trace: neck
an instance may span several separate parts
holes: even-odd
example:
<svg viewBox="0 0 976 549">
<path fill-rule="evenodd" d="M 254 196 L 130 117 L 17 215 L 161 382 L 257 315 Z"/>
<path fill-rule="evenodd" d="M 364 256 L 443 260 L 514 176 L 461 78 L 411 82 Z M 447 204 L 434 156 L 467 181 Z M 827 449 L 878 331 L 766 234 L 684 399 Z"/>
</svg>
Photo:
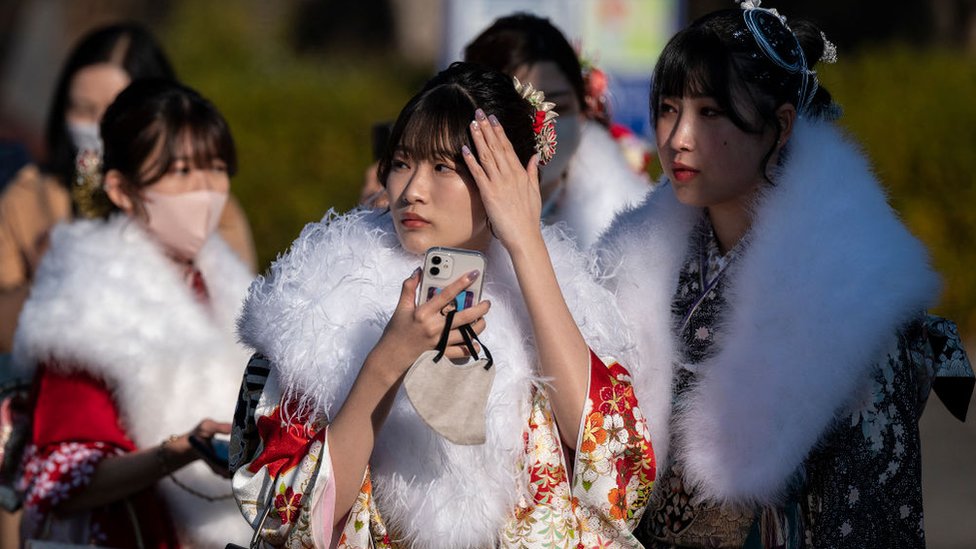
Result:
<svg viewBox="0 0 976 549">
<path fill-rule="evenodd" d="M 748 232 L 752 223 L 752 213 L 746 204 L 722 204 L 708 207 L 707 212 L 719 246 L 720 252 L 724 255 L 734 248 Z"/>
</svg>

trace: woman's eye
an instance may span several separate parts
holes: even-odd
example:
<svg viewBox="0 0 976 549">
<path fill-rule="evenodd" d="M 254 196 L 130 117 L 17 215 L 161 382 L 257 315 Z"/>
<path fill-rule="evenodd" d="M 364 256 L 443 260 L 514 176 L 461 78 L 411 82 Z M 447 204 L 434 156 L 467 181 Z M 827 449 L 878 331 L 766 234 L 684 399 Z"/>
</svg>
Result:
<svg viewBox="0 0 976 549">
<path fill-rule="evenodd" d="M 400 159 L 393 159 L 391 163 L 391 167 L 398 170 L 407 169 L 409 166 L 404 160 Z"/>
<path fill-rule="evenodd" d="M 716 107 L 705 107 L 701 109 L 701 114 L 706 117 L 712 118 L 717 117 L 724 115 L 724 111 Z"/>
<path fill-rule="evenodd" d="M 435 172 L 440 173 L 449 173 L 454 171 L 454 166 L 449 164 L 443 163 L 438 163 L 434 165 Z"/>
<path fill-rule="evenodd" d="M 678 112 L 676 108 L 673 104 L 669 103 L 661 103 L 659 109 L 659 113 L 671 113 Z"/>
</svg>

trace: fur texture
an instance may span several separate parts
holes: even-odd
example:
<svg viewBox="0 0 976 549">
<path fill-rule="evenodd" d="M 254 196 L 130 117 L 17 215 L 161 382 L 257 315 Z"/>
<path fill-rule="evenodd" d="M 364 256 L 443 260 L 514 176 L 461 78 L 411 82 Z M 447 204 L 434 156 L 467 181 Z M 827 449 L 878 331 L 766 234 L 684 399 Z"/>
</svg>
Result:
<svg viewBox="0 0 976 549">
<path fill-rule="evenodd" d="M 586 121 L 581 126 L 581 139 L 579 147 L 568 168 L 564 194 L 556 210 L 548 221 L 553 222 L 565 222 L 572 230 L 581 249 L 589 248 L 610 224 L 616 213 L 638 204 L 651 189 L 650 181 L 634 172 L 624 157 L 619 145 L 605 128 L 597 123 Z"/>
<path fill-rule="evenodd" d="M 62 367 L 79 369 L 108 383 L 117 404 L 125 430 L 140 448 L 154 446 L 173 434 L 186 433 L 205 417 L 230 422 L 248 352 L 235 342 L 233 326 L 252 275 L 217 235 L 211 238 L 199 256 L 198 265 L 208 286 L 213 312 L 198 304 L 178 270 L 141 228 L 123 215 L 107 221 L 80 221 L 57 227 L 20 319 L 15 339 L 14 360 L 18 367 L 29 371 L 39 363 L 54 360 Z M 229 541 L 246 544 L 252 534 L 232 499 L 210 503 L 188 494 L 166 478 L 158 483 L 178 524 L 181 542 L 191 547 L 222 547 Z M 174 474 L 183 482 L 211 495 L 228 494 L 230 482 L 215 475 L 200 461 Z"/>
<path fill-rule="evenodd" d="M 693 227 L 702 211 L 679 204 L 668 184 L 659 188 L 642 206 L 621 216 L 597 248 L 601 265 L 638 340 L 634 375 L 637 393 L 649 424 L 658 457 L 665 463 L 668 437 L 682 448 L 686 477 L 701 494 L 720 502 L 772 504 L 781 499 L 788 480 L 854 394 L 898 329 L 916 313 L 933 304 L 940 288 L 937 275 L 930 268 L 926 251 L 899 221 L 859 149 L 830 124 L 797 121 L 782 171 L 757 203 L 754 223 L 741 256 L 729 271 L 727 316 L 718 352 L 699 367 L 703 374 L 675 418 L 670 415 L 671 380 L 677 344 L 672 333 L 670 305 Z"/>
<path fill-rule="evenodd" d="M 495 242 L 489 250 L 483 297 L 492 301 L 487 330 L 480 336 L 495 358 L 496 375 L 487 407 L 487 442 L 477 447 L 450 444 L 423 423 L 401 391 L 378 438 L 371 461 L 374 492 L 387 524 L 416 548 L 439 547 L 452 548 L 492 546 L 528 481 L 515 473 L 524 453 L 522 434 L 526 428 L 532 387 L 545 381 L 538 378 L 532 332 L 508 254 Z M 266 278 L 259 278 L 252 286 L 239 327 L 242 339 L 272 360 L 285 390 L 304 397 L 304 404 L 332 417 L 345 399 L 366 356 L 378 340 L 397 303 L 402 282 L 422 261 L 401 249 L 388 214 L 358 211 L 341 216 L 329 213 L 321 223 L 308 225 L 287 254 L 274 264 Z M 615 356 L 630 343 L 620 333 L 620 319 L 609 294 L 592 280 L 590 266 L 571 241 L 553 228 L 544 230 L 564 294 L 591 347 L 603 356 Z"/>
</svg>

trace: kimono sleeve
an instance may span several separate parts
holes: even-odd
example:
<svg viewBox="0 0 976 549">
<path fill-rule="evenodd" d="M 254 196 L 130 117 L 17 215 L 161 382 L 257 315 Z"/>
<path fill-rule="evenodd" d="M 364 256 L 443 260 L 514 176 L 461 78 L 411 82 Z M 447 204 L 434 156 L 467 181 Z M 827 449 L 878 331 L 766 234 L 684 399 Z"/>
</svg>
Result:
<svg viewBox="0 0 976 549">
<path fill-rule="evenodd" d="M 636 527 L 647 503 L 656 473 L 656 464 L 648 429 L 634 393 L 630 373 L 621 364 L 612 361 L 605 363 L 591 351 L 589 387 L 580 426 L 573 475 L 572 493 L 578 504 L 583 522 L 599 522 L 613 531 L 630 532 Z"/>
<path fill-rule="evenodd" d="M 267 359 L 260 355 L 254 355 L 246 368 L 231 438 L 231 467 L 234 471 L 233 490 L 243 515 L 255 530 L 262 547 L 328 547 L 331 540 L 335 493 L 330 456 L 326 435 L 327 429 L 325 418 L 310 412 L 298 411 L 293 402 L 283 398 L 275 373 Z"/>
</svg>

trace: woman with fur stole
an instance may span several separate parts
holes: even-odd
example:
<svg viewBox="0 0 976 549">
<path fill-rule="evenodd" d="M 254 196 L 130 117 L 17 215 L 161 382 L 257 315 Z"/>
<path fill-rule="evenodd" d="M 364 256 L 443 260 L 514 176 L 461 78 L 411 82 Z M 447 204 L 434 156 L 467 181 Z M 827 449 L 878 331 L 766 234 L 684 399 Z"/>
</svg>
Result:
<svg viewBox="0 0 976 549">
<path fill-rule="evenodd" d="M 291 547 L 445 547 L 639 546 L 632 535 L 655 473 L 653 453 L 626 369 L 610 359 L 629 345 L 609 294 L 595 283 L 571 240 L 554 228 L 541 229 L 536 149 L 552 151 L 551 105 L 529 87 L 518 92 L 509 77 L 477 65 L 456 63 L 434 78 L 402 109 L 378 171 L 390 197 L 390 211 L 357 211 L 309 225 L 267 276 L 253 284 L 240 325 L 241 338 L 257 350 L 245 374 L 231 446 L 234 487 L 240 506 L 265 545 Z M 485 395 L 483 443 L 460 444 L 431 427 L 408 383 L 442 336 L 448 358 L 459 359 L 490 349 L 495 379 Z M 470 272 L 429 300 L 416 305 L 423 253 L 435 245 L 478 250 L 488 258 L 485 272 Z M 444 317 L 443 308 L 482 276 L 484 300 Z M 435 407 L 460 408 L 475 404 L 456 400 L 463 386 L 426 396 Z M 465 330 L 474 331 L 483 347 L 464 345 Z"/>
<path fill-rule="evenodd" d="M 661 56 L 654 73 L 651 106 L 665 182 L 644 204 L 620 216 L 598 246 L 602 270 L 636 336 L 635 389 L 645 411 L 662 471 L 637 534 L 648 547 L 919 547 L 924 545 L 918 421 L 934 375 L 972 376 L 953 324 L 923 314 L 936 300 L 939 284 L 924 248 L 898 220 L 861 152 L 828 118 L 837 111 L 811 68 L 834 49 L 811 24 L 791 22 L 753 2 L 743 2 L 744 8 L 708 14 L 672 38 Z M 963 416 L 969 395 L 953 405 Z M 947 378 L 937 377 L 937 393 Z"/>
<path fill-rule="evenodd" d="M 215 231 L 237 165 L 229 127 L 214 106 L 192 90 L 167 80 L 140 80 L 127 87 L 108 108 L 100 125 L 105 154 L 101 163 L 82 166 L 90 214 L 104 212 L 99 217 L 57 226 L 19 321 L 13 360 L 26 371 L 36 370 L 32 444 L 25 459 L 23 538 L 112 547 L 222 547 L 229 541 L 246 542 L 250 532 L 231 499 L 227 468 L 203 463 L 190 438 L 206 446 L 217 433 L 229 433 L 232 403 L 246 351 L 235 342 L 234 323 L 252 274 Z"/>
</svg>

